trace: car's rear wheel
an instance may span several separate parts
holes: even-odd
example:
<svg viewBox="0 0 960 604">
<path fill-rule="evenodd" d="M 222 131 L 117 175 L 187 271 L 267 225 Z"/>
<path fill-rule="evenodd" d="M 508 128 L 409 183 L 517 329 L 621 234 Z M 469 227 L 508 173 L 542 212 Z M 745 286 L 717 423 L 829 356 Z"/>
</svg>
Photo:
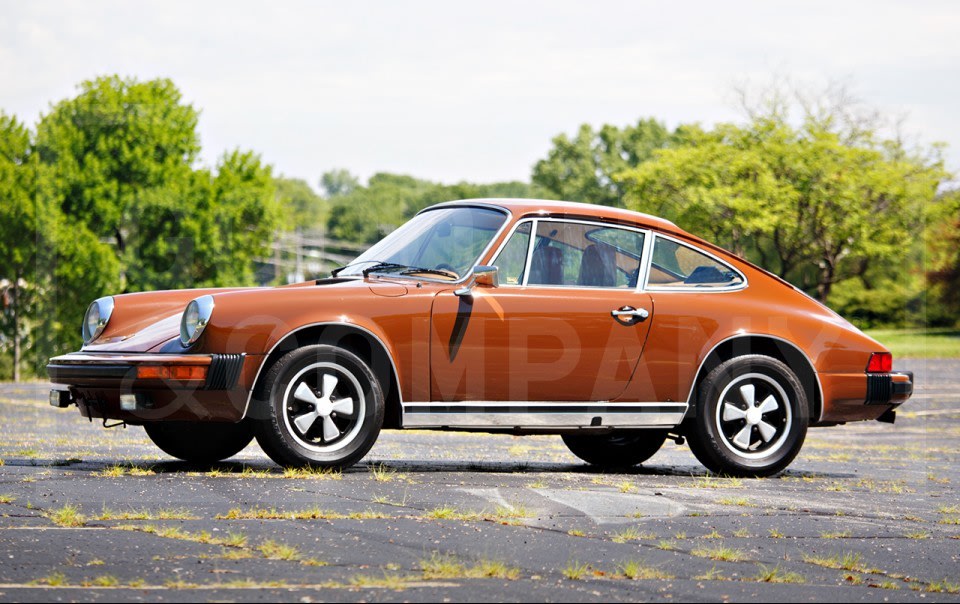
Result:
<svg viewBox="0 0 960 604">
<path fill-rule="evenodd" d="M 779 360 L 759 355 L 749 355 L 728 360 L 711 371 L 699 386 L 695 415 L 686 421 L 686 430 L 692 452 L 702 464 L 715 473 L 741 477 L 761 477 L 774 475 L 787 467 L 799 452 L 804 441 L 809 421 L 809 406 L 804 389 L 793 371 Z"/>
<path fill-rule="evenodd" d="M 184 422 L 158 422 L 145 424 L 144 429 L 152 441 L 168 455 L 184 461 L 201 464 L 210 464 L 232 457 L 244 449 L 252 441 L 254 436 L 252 427 L 248 421 L 234 424 L 224 423 Z"/>
<path fill-rule="evenodd" d="M 667 437 L 666 430 L 650 430 L 620 431 L 602 435 L 576 434 L 563 434 L 562 440 L 573 454 L 590 464 L 603 468 L 621 468 L 639 465 L 651 458 L 663 445 Z"/>
<path fill-rule="evenodd" d="M 365 456 L 377 439 L 383 423 L 385 405 L 382 390 L 374 373 L 362 359 L 348 350 L 326 345 L 312 345 L 297 349 L 285 355 L 269 369 L 254 401 L 257 420 L 256 435 L 257 441 L 270 458 L 281 466 L 331 468 L 343 468 L 353 465 Z"/>
</svg>

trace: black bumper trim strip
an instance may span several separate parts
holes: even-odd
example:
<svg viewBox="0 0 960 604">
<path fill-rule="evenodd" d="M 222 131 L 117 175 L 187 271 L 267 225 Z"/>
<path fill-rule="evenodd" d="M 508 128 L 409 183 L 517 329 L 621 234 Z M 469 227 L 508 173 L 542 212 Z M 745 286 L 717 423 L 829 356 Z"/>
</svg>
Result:
<svg viewBox="0 0 960 604">
<path fill-rule="evenodd" d="M 243 366 L 244 354 L 241 353 L 237 354 L 213 354 L 208 372 L 207 380 L 205 386 L 205 390 L 230 390 L 236 387 Z"/>
<path fill-rule="evenodd" d="M 914 388 L 913 372 L 894 372 L 887 374 L 867 374 L 867 394 L 865 404 L 870 405 L 883 405 L 890 404 L 894 398 L 902 398 L 912 396 Z M 906 376 L 910 379 L 906 382 L 897 382 L 893 381 L 893 376 Z"/>
<path fill-rule="evenodd" d="M 122 365 L 92 364 L 84 365 L 62 364 L 51 364 L 46 367 L 48 375 L 52 381 L 57 382 L 76 380 L 97 379 L 95 380 L 109 379 L 120 380 L 131 379 L 135 378 L 135 368 L 130 365 Z"/>
</svg>

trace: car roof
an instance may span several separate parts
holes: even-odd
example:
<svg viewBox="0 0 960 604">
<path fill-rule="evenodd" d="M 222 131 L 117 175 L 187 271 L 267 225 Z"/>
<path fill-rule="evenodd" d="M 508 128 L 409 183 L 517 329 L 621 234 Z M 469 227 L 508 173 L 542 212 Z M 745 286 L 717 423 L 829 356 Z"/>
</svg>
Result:
<svg viewBox="0 0 960 604">
<path fill-rule="evenodd" d="M 601 205 L 552 200 L 505 198 L 482 198 L 453 201 L 433 205 L 425 210 L 444 207 L 473 205 L 478 206 L 493 206 L 507 210 L 518 218 L 531 215 L 543 215 L 596 219 L 653 228 L 663 231 L 690 236 L 671 221 L 651 215 L 633 211 Z"/>
</svg>

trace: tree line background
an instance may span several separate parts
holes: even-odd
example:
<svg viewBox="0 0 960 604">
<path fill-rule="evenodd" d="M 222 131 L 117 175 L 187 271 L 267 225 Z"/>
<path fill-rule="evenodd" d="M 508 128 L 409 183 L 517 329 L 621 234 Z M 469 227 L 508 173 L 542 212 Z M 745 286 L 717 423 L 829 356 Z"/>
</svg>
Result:
<svg viewBox="0 0 960 604">
<path fill-rule="evenodd" d="M 75 97 L 54 104 L 32 127 L 0 111 L 0 379 L 41 375 L 48 356 L 78 348 L 82 313 L 92 299 L 113 293 L 172 288 L 248 285 L 287 281 L 278 258 L 291 234 L 299 247 L 306 233 L 319 233 L 321 250 L 331 246 L 348 259 L 429 205 L 454 199 L 482 197 L 552 198 L 622 207 L 659 215 L 772 271 L 824 302 L 862 327 L 956 325 L 960 314 L 960 192 L 942 186 L 952 177 L 943 166 L 942 147 L 909 145 L 877 115 L 852 102 L 842 89 L 829 89 L 811 98 L 779 86 L 754 97 L 742 93 L 743 120 L 709 127 L 688 123 L 671 130 L 654 117 L 624 127 L 583 125 L 573 136 L 556 135 L 546 156 L 534 165 L 529 182 L 441 184 L 401 174 L 377 173 L 364 183 L 345 170 L 329 170 L 318 179 L 319 194 L 306 181 L 281 177 L 253 151 L 236 149 L 221 156 L 212 168 L 199 165 L 198 110 L 185 102 L 173 82 L 164 79 L 145 81 L 113 76 L 82 82 Z M 320 277 L 301 265 L 298 246 L 297 277 Z"/>
</svg>

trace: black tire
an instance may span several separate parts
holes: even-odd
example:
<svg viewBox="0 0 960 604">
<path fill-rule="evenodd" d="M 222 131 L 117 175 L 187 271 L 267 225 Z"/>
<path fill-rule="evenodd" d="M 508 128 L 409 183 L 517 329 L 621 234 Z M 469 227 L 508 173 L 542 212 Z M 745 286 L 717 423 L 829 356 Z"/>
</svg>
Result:
<svg viewBox="0 0 960 604">
<path fill-rule="evenodd" d="M 250 444 L 254 436 L 252 426 L 245 421 L 237 424 L 204 422 L 158 422 L 145 424 L 144 428 L 148 436 L 159 448 L 172 457 L 192 463 L 207 464 L 215 463 L 231 457 L 237 454 Z"/>
<path fill-rule="evenodd" d="M 738 477 L 767 477 L 779 473 L 793 461 L 803 445 L 809 422 L 809 405 L 804 389 L 791 369 L 779 360 L 760 355 L 746 355 L 726 361 L 711 371 L 699 386 L 695 414 L 685 422 L 685 430 L 692 452 L 705 467 L 715 473 Z"/>
<path fill-rule="evenodd" d="M 587 463 L 603 468 L 625 468 L 642 464 L 659 451 L 667 437 L 667 431 L 650 429 L 651 430 L 621 431 L 603 435 L 575 434 L 563 434 L 562 440 L 572 453 Z"/>
<path fill-rule="evenodd" d="M 307 467 L 342 469 L 355 464 L 366 455 L 378 438 L 383 423 L 385 408 L 384 395 L 375 374 L 361 358 L 347 350 L 329 345 L 310 345 L 291 351 L 273 365 L 258 388 L 253 403 L 257 441 L 266 454 L 278 464 L 285 467 Z"/>
</svg>

